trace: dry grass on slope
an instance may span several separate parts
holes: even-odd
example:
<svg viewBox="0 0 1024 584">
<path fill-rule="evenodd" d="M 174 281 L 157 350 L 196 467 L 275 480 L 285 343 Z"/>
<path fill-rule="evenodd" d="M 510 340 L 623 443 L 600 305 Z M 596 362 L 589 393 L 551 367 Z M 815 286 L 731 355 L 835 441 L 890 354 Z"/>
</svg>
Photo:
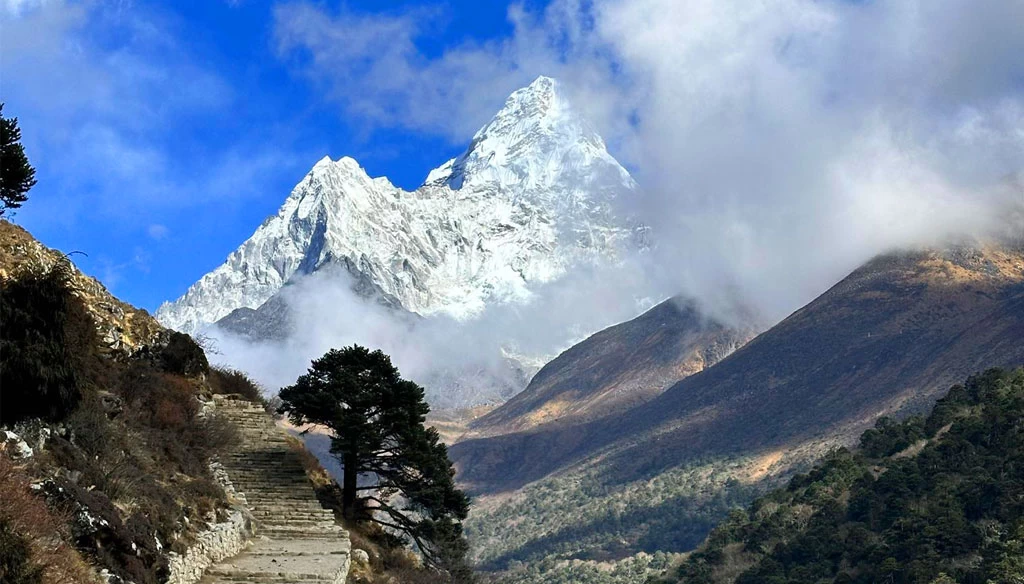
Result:
<svg viewBox="0 0 1024 584">
<path fill-rule="evenodd" d="M 58 517 L 33 490 L 29 479 L 0 446 L 0 537 L 0 582 L 15 584 L 100 584 L 71 543 L 71 535 L 66 518 Z"/>
</svg>

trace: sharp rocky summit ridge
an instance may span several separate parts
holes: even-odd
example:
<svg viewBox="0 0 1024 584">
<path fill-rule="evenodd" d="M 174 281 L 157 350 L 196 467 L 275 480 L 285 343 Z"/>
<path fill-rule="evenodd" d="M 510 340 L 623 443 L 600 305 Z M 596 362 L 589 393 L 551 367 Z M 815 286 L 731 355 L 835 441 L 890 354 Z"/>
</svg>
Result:
<svg viewBox="0 0 1024 584">
<path fill-rule="evenodd" d="M 532 285 L 553 281 L 580 265 L 616 259 L 624 246 L 635 245 L 644 230 L 617 211 L 620 199 L 634 195 L 637 186 L 626 170 L 609 154 L 602 138 L 570 104 L 556 81 L 544 76 L 512 94 L 492 120 L 477 132 L 465 152 L 430 172 L 422 186 L 410 192 L 394 186 L 386 177 L 372 178 L 353 158 L 322 158 L 296 186 L 277 213 L 269 218 L 220 266 L 201 278 L 179 299 L 163 304 L 155 314 L 165 326 L 193 333 L 238 311 L 255 311 L 294 279 L 330 266 L 342 269 L 352 276 L 354 289 L 362 296 L 375 297 L 394 307 L 423 316 L 442 314 L 461 320 L 469 319 L 491 304 L 529 300 Z"/>
</svg>

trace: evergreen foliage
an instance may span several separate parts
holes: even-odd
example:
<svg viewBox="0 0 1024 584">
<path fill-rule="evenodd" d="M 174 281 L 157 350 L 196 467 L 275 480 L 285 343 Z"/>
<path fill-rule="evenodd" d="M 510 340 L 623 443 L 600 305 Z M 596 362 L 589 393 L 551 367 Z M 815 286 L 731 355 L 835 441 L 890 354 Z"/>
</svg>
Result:
<svg viewBox="0 0 1024 584">
<path fill-rule="evenodd" d="M 4 214 L 7 209 L 15 209 L 28 199 L 26 193 L 36 184 L 35 175 L 35 170 L 29 163 L 21 143 L 21 134 L 17 118 L 7 118 L 2 115 L 4 105 L 0 102 L 0 217 Z"/>
<path fill-rule="evenodd" d="M 794 477 L 788 486 L 757 500 L 748 510 L 736 512 L 711 534 L 704 545 L 663 582 L 761 584 L 802 584 L 807 582 L 922 584 L 1010 584 L 1024 581 L 1024 369 L 1013 372 L 990 370 L 952 388 L 927 417 L 916 416 L 899 423 L 884 418 L 862 436 L 860 451 L 836 450 L 810 473 Z"/>
<path fill-rule="evenodd" d="M 454 470 L 436 430 L 424 425 L 428 409 L 422 387 L 401 377 L 387 355 L 358 346 L 334 349 L 312 363 L 308 373 L 299 377 L 295 384 L 280 390 L 281 408 L 297 424 L 315 423 L 332 430 L 332 453 L 340 459 L 344 468 L 342 494 L 344 514 L 350 520 L 372 521 L 405 533 L 415 542 L 428 562 L 448 571 L 454 581 L 464 581 L 472 577 L 464 563 L 466 549 L 461 524 L 468 511 L 468 498 L 454 485 Z M 370 484 L 359 484 L 360 477 Z"/>
</svg>

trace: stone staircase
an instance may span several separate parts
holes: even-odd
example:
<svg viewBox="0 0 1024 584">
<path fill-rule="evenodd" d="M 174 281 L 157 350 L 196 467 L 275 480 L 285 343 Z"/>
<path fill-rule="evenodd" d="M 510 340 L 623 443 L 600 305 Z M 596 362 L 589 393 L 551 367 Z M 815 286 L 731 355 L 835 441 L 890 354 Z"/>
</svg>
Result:
<svg viewBox="0 0 1024 584">
<path fill-rule="evenodd" d="M 251 512 L 255 520 L 255 538 L 243 552 L 208 569 L 200 584 L 277 583 L 284 584 L 314 582 L 345 583 L 350 563 L 350 543 L 348 533 L 335 523 L 333 512 L 321 506 L 301 464 L 299 456 L 287 443 L 286 434 L 259 405 L 225 396 L 214 396 L 215 411 L 236 425 L 241 435 L 241 444 L 235 451 L 220 461 L 239 499 Z"/>
</svg>

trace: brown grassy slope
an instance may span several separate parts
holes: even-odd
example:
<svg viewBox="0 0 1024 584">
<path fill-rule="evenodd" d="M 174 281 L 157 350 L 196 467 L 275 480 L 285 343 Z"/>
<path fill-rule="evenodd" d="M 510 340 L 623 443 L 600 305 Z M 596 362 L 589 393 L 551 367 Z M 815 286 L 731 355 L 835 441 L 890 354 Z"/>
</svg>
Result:
<svg viewBox="0 0 1024 584">
<path fill-rule="evenodd" d="M 702 316 L 692 303 L 675 298 L 665 301 L 632 320 L 604 329 L 567 350 L 542 368 L 533 378 L 527 388 L 496 409 L 472 422 L 471 431 L 465 438 L 518 432 L 551 423 L 580 423 L 607 415 L 617 414 L 650 400 L 679 380 L 701 371 L 726 357 L 754 336 L 753 329 L 736 330 Z"/>
<path fill-rule="evenodd" d="M 1020 249 L 985 247 L 888 255 L 873 260 L 809 304 L 716 365 L 683 380 L 653 400 L 620 416 L 611 416 L 570 428 L 547 428 L 461 442 L 451 449 L 462 483 L 476 493 L 494 493 L 514 488 L 583 463 L 599 465 L 609 483 L 653 476 L 666 469 L 707 457 L 783 450 L 783 465 L 802 462 L 834 443 L 848 443 L 880 415 L 923 410 L 950 385 L 971 373 L 993 366 L 1013 367 L 1024 362 L 1024 253 Z M 795 456 L 791 446 L 819 443 L 820 449 L 803 449 Z"/>
<path fill-rule="evenodd" d="M 117 299 L 97 280 L 75 269 L 72 278 L 73 292 L 83 299 L 85 306 L 96 323 L 100 337 L 109 348 L 118 352 L 131 353 L 144 346 L 152 344 L 166 331 L 146 310 L 137 309 Z M 15 277 L 25 269 L 48 269 L 64 256 L 61 252 L 48 248 L 37 241 L 24 229 L 5 220 L 0 220 L 0 281 Z"/>
</svg>

